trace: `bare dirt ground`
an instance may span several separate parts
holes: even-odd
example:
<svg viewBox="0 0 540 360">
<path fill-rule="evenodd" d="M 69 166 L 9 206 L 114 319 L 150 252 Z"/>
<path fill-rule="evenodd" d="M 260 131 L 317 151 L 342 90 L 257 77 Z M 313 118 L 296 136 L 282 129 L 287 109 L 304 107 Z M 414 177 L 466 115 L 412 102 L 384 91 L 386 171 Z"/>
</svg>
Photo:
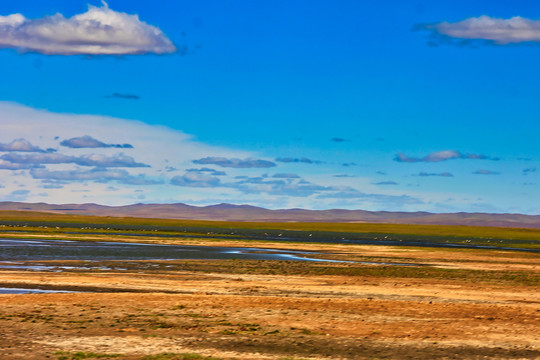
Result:
<svg viewBox="0 0 540 360">
<path fill-rule="evenodd" d="M 183 359 L 165 353 L 192 353 L 224 359 L 540 359 L 540 294 L 538 283 L 540 272 L 540 255 L 506 251 L 460 250 L 366 246 L 286 244 L 263 244 L 267 247 L 325 251 L 323 258 L 363 262 L 359 263 L 328 263 L 273 261 L 165 261 L 117 263 L 112 261 L 99 263 L 104 268 L 76 269 L 86 264 L 74 261 L 47 262 L 52 266 L 72 266 L 73 270 L 49 271 L 0 270 L 0 286 L 15 287 L 84 290 L 92 292 L 71 293 L 0 295 L 0 359 L 67 359 L 92 358 L 138 359 Z M 420 267 L 372 265 L 367 262 L 424 264 Z M 216 245 L 216 242 L 192 241 L 196 245 Z M 224 246 L 240 244 L 220 242 Z"/>
</svg>

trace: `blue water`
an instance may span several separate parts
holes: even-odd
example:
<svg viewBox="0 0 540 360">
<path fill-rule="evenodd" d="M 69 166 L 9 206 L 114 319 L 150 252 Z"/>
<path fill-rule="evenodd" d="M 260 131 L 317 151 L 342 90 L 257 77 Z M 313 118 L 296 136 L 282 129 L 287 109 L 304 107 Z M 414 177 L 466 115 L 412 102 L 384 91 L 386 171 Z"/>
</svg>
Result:
<svg viewBox="0 0 540 360">
<path fill-rule="evenodd" d="M 150 244 L 146 243 L 104 242 L 71 241 L 61 240 L 10 239 L 0 239 L 0 261 L 31 261 L 54 260 L 77 260 L 94 261 L 117 260 L 166 260 L 199 259 L 211 260 L 228 259 L 263 260 L 323 261 L 330 261 L 309 257 L 318 253 L 312 252 L 300 252 L 296 251 L 256 248 L 245 248 L 223 247 L 169 245 Z"/>
</svg>

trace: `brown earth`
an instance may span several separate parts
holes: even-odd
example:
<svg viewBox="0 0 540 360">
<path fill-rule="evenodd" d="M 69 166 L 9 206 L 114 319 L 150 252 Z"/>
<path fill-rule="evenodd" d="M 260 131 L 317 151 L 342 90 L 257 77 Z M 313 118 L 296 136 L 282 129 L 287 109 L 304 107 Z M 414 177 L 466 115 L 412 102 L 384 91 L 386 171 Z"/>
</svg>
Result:
<svg viewBox="0 0 540 360">
<path fill-rule="evenodd" d="M 181 203 L 171 204 L 135 204 L 124 206 L 107 206 L 90 203 L 86 204 L 56 204 L 12 202 L 0 202 L 0 211 L 31 211 L 55 214 L 69 214 L 99 216 L 149 218 L 195 220 L 226 221 L 285 222 L 296 222 L 375 223 L 398 224 L 424 224 L 485 226 L 531 228 L 540 229 L 540 215 L 533 215 L 502 213 L 463 213 L 396 212 L 335 209 L 322 210 L 294 209 L 281 209 L 273 210 L 247 205 L 221 204 L 206 206 L 194 206 Z"/>
<path fill-rule="evenodd" d="M 76 269 L 89 263 L 73 261 L 49 261 L 50 266 L 70 265 L 75 268 L 59 272 L 0 270 L 0 286 L 59 289 L 90 290 L 94 292 L 74 293 L 0 295 L 0 359 L 76 359 L 76 351 L 89 355 L 119 354 L 115 359 L 138 359 L 162 353 L 191 353 L 225 359 L 540 359 L 540 326 L 539 255 L 505 251 L 459 250 L 363 246 L 286 244 L 287 249 L 325 251 L 323 258 L 365 262 L 423 264 L 419 267 L 373 265 L 362 263 L 312 263 L 280 261 L 162 261 L 121 263 L 110 261 L 92 265 L 93 269 Z M 267 243 L 264 247 L 286 247 Z M 222 242 L 223 246 L 240 244 Z M 158 359 L 175 359 L 164 355 Z"/>
</svg>

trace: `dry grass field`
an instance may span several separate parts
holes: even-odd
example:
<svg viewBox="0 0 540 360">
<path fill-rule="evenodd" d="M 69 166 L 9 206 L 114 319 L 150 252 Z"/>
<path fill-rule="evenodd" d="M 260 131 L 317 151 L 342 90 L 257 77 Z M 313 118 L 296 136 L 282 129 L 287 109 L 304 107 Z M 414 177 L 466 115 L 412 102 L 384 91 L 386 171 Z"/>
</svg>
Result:
<svg viewBox="0 0 540 360">
<path fill-rule="evenodd" d="M 0 359 L 130 359 L 297 359 L 540 359 L 540 257 L 538 253 L 477 249 L 459 249 L 317 243 L 275 243 L 261 240 L 255 243 L 258 248 L 317 251 L 316 257 L 337 262 L 226 260 L 85 261 L 60 259 L 45 261 L 16 262 L 25 265 L 39 264 L 48 266 L 47 270 L 0 267 L 0 287 L 74 290 L 78 293 L 0 294 Z M 132 237 L 116 235 L 113 240 L 206 246 L 217 246 L 213 239 Z M 46 232 L 17 233 L 6 231 L 5 236 L 32 238 L 72 238 L 74 235 Z M 233 238 L 219 240 L 219 246 L 254 247 L 254 242 Z M 111 239 L 107 234 L 79 235 L 78 239 L 88 237 L 95 241 Z"/>
</svg>

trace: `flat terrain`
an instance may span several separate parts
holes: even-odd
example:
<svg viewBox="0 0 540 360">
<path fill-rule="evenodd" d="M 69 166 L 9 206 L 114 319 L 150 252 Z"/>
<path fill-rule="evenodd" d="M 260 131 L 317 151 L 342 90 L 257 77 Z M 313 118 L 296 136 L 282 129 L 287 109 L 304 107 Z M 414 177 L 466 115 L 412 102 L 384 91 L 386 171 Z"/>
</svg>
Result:
<svg viewBox="0 0 540 360">
<path fill-rule="evenodd" d="M 0 265 L 0 287 L 54 289 L 81 291 L 76 293 L 10 294 L 0 295 L 0 359 L 11 359 L 277 359 L 539 359 L 540 353 L 540 254 L 516 251 L 311 243 L 283 243 L 232 239 L 219 239 L 219 245 L 226 246 L 312 251 L 319 253 L 310 257 L 340 262 L 224 260 L 81 261 L 67 260 L 17 262 L 18 265 L 46 265 L 48 270 L 16 268 Z M 200 238 L 145 238 L 115 235 L 113 240 L 205 246 L 216 246 L 216 240 Z M 32 238 L 73 238 L 74 234 L 44 233 L 19 234 L 7 231 L 6 236 Z M 112 236 L 104 234 L 80 235 L 76 237 L 91 240 L 109 240 Z"/>
</svg>

